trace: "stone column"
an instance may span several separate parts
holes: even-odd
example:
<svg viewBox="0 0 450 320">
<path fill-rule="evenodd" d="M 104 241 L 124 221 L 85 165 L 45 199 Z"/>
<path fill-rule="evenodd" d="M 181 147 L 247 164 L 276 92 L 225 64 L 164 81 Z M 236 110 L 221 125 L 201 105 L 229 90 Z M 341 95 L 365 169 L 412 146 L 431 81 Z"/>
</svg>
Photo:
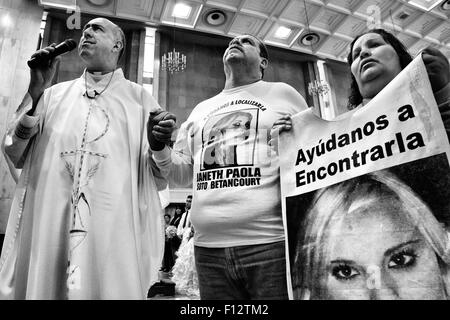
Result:
<svg viewBox="0 0 450 320">
<path fill-rule="evenodd" d="M 38 4 L 37 0 L 0 0 L 0 111 L 0 136 L 3 137 L 7 125 L 11 116 L 19 105 L 28 88 L 29 78 L 29 70 L 26 62 L 38 46 L 40 26 L 43 10 Z M 5 233 L 9 211 L 15 187 L 15 182 L 11 175 L 3 154 L 0 154 L 0 235 Z"/>
</svg>

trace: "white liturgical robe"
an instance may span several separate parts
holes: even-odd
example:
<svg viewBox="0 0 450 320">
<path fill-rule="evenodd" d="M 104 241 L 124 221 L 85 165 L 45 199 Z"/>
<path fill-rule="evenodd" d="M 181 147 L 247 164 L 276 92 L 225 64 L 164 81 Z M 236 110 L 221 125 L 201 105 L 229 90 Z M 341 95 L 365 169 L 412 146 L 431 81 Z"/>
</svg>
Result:
<svg viewBox="0 0 450 320">
<path fill-rule="evenodd" d="M 85 72 L 79 79 L 55 85 L 45 91 L 39 102 L 34 116 L 18 116 L 4 139 L 5 152 L 13 163 L 22 170 L 13 201 L 0 262 L 0 298 L 7 299 L 146 299 L 149 287 L 157 280 L 164 247 L 163 214 L 157 190 L 165 188 L 165 181 L 151 172 L 153 166 L 146 136 L 146 125 L 149 113 L 160 108 L 155 100 L 143 87 L 125 79 L 121 68 L 112 73 L 96 76 Z M 16 128 L 32 128 L 31 139 L 24 138 Z M 86 88 L 101 94 L 92 100 L 85 96 Z M 23 104 L 19 109 L 26 110 Z"/>
</svg>

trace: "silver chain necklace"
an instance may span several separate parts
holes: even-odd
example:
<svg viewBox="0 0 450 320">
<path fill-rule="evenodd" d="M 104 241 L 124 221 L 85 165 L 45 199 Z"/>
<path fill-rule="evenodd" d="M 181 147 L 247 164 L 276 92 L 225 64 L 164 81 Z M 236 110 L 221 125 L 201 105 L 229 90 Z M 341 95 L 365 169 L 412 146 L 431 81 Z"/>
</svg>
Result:
<svg viewBox="0 0 450 320">
<path fill-rule="evenodd" d="M 115 72 L 115 70 L 113 70 L 112 74 L 109 80 L 109 81 L 105 87 L 100 93 L 98 92 L 94 89 L 94 93 L 93 96 L 90 95 L 88 91 L 87 84 L 87 69 L 85 72 L 85 86 L 86 90 L 83 96 L 87 97 L 89 99 L 95 99 L 96 97 L 101 95 L 109 86 L 111 82 Z"/>
</svg>

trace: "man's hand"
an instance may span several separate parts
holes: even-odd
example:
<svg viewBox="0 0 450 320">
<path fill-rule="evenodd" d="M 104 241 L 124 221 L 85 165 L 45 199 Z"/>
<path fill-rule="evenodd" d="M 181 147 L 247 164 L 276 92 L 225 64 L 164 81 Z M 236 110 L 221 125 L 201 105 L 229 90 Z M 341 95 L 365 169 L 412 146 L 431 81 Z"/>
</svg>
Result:
<svg viewBox="0 0 450 320">
<path fill-rule="evenodd" d="M 276 121 L 274 123 L 272 127 L 270 135 L 271 137 L 269 143 L 272 147 L 274 147 L 278 154 L 278 137 L 281 132 L 286 132 L 291 130 L 292 128 L 292 124 L 291 115 L 288 114 L 283 116 Z"/>
<path fill-rule="evenodd" d="M 427 47 L 422 53 L 423 60 L 426 67 L 433 91 L 436 92 L 445 87 L 449 83 L 450 79 L 450 69 L 449 62 L 447 59 L 439 50 L 432 47 Z"/>
<path fill-rule="evenodd" d="M 151 112 L 147 126 L 147 136 L 150 146 L 151 150 L 155 151 L 159 151 L 163 149 L 165 145 L 171 142 L 172 135 L 176 128 L 176 116 L 166 111 L 160 110 L 155 112 Z"/>
<path fill-rule="evenodd" d="M 33 101 L 33 106 L 32 111 L 33 113 L 38 101 L 45 89 L 49 88 L 53 79 L 60 61 L 60 57 L 55 57 L 46 64 L 38 67 L 34 69 L 30 69 L 30 77 L 31 75 L 28 91 Z M 32 57 L 39 56 L 46 56 L 55 50 L 54 48 L 57 44 L 53 44 L 43 49 L 39 50 L 32 55 Z"/>
<path fill-rule="evenodd" d="M 278 133 L 280 133 L 286 131 L 290 131 L 292 127 L 292 124 L 291 115 L 287 115 L 289 114 L 283 116 L 273 123 L 272 130 L 278 129 Z"/>
</svg>

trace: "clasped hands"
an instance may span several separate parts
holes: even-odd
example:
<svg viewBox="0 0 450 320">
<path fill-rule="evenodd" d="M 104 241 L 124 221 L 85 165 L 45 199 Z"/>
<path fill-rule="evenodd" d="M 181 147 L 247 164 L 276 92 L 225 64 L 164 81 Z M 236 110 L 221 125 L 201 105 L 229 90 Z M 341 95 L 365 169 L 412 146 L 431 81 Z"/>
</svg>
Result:
<svg viewBox="0 0 450 320">
<path fill-rule="evenodd" d="M 176 116 L 173 114 L 163 110 L 158 110 L 150 113 L 149 119 L 147 125 L 147 136 L 150 146 L 151 150 L 156 151 L 160 151 L 167 145 L 172 141 L 172 136 L 176 129 Z"/>
</svg>

